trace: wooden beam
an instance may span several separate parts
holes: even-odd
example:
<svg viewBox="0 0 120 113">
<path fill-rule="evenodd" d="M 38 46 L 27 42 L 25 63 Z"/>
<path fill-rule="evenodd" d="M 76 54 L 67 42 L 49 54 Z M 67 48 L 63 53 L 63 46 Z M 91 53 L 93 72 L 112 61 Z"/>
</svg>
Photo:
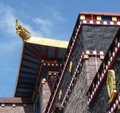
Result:
<svg viewBox="0 0 120 113">
<path fill-rule="evenodd" d="M 22 98 L 18 97 L 10 98 L 12 97 L 8 98 L 0 98 L 0 104 L 4 103 L 5 104 L 14 104 L 12 103 L 17 104 L 33 104 L 32 100 L 27 98 Z"/>
<path fill-rule="evenodd" d="M 34 50 L 35 49 L 41 59 L 43 57 L 43 53 L 40 45 L 33 45 L 35 46 Z M 39 48 L 39 50 L 37 49 L 35 48 Z"/>
<path fill-rule="evenodd" d="M 39 59 L 40 59 L 40 58 L 33 48 L 30 46 L 31 47 L 25 46 L 25 50 L 26 48 L 28 52 L 29 51 L 31 54 Z"/>
<path fill-rule="evenodd" d="M 36 75 L 38 73 L 28 72 L 27 72 L 23 70 L 20 71 L 20 72 L 28 74 L 35 74 Z"/>
<path fill-rule="evenodd" d="M 22 68 L 26 68 L 34 70 L 39 70 L 33 67 L 27 66 L 26 66 L 22 64 L 21 66 Z"/>
</svg>

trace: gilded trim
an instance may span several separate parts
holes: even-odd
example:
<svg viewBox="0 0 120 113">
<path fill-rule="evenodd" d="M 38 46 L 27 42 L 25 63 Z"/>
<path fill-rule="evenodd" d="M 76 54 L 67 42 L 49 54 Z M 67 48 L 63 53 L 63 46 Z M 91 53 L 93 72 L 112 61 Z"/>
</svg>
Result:
<svg viewBox="0 0 120 113">
<path fill-rule="evenodd" d="M 64 41 L 60 40 L 50 39 L 39 37 L 37 37 L 31 36 L 31 38 L 27 40 L 25 40 L 25 42 L 35 44 L 48 46 L 62 48 L 67 48 L 68 46 L 68 41 Z"/>
</svg>

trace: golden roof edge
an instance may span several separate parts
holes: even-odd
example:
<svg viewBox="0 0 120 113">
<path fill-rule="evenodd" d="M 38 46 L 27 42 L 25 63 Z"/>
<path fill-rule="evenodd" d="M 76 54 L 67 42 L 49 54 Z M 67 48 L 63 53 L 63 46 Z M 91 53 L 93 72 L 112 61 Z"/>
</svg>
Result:
<svg viewBox="0 0 120 113">
<path fill-rule="evenodd" d="M 31 36 L 31 38 L 27 40 L 25 40 L 25 42 L 33 44 L 41 45 L 54 47 L 63 48 L 67 48 L 68 46 L 69 41 L 68 43 L 68 41 L 60 40 L 52 39 L 40 37 Z"/>
</svg>

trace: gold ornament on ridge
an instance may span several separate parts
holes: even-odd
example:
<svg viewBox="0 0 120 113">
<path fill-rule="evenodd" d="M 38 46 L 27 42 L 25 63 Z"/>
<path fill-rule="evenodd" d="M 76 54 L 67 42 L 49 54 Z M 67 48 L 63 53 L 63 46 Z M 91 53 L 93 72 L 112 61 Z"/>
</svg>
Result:
<svg viewBox="0 0 120 113">
<path fill-rule="evenodd" d="M 23 39 L 23 41 L 30 39 L 30 34 L 27 29 L 22 26 L 18 20 L 16 20 L 16 31 L 19 36 Z"/>
</svg>

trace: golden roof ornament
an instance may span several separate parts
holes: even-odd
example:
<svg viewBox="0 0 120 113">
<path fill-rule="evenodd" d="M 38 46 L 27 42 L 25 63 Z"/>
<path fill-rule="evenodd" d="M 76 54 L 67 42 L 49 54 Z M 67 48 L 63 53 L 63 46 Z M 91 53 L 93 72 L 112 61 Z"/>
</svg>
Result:
<svg viewBox="0 0 120 113">
<path fill-rule="evenodd" d="M 16 20 L 16 33 L 21 37 L 24 42 L 34 44 L 46 46 L 56 47 L 61 48 L 67 48 L 68 46 L 68 41 L 59 40 L 46 38 L 33 36 L 31 34 L 26 28 L 22 26 L 18 20 Z"/>
<path fill-rule="evenodd" d="M 30 39 L 31 33 L 30 35 L 30 31 L 29 33 L 28 30 L 22 26 L 18 20 L 16 18 L 16 32 L 23 40 L 24 41 Z"/>
<path fill-rule="evenodd" d="M 109 99 L 109 103 L 112 103 L 114 100 L 117 94 L 116 83 L 116 78 L 114 70 L 108 70 L 107 79 L 107 88 Z"/>
</svg>

